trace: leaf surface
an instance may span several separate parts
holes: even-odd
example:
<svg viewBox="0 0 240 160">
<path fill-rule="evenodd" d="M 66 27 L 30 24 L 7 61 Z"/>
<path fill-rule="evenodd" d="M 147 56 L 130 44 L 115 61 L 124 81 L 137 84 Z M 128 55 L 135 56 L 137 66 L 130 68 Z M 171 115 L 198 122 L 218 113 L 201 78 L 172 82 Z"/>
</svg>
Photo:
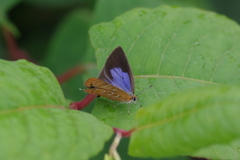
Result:
<svg viewBox="0 0 240 160">
<path fill-rule="evenodd" d="M 136 119 L 137 121 L 136 130 L 131 137 L 129 151 L 130 154 L 134 156 L 147 157 L 164 157 L 182 155 L 199 156 L 214 159 L 239 159 L 239 151 L 231 149 L 235 144 L 235 149 L 239 144 L 240 133 L 239 120 L 239 113 L 240 109 L 239 105 L 240 101 L 240 86 L 212 86 L 210 87 L 202 87 L 189 90 L 171 95 L 164 99 L 163 101 L 140 110 L 137 114 Z M 201 151 L 196 154 L 194 153 L 202 149 L 206 152 Z M 234 140 L 234 144 L 228 145 Z M 223 148 L 228 149 L 224 153 Z M 216 151 L 222 151 L 221 153 Z"/>
<path fill-rule="evenodd" d="M 60 87 L 55 77 L 49 69 L 35 65 L 25 60 L 21 60 L 13 62 L 2 60 L 0 60 L 0 76 L 1 74 L 0 83 L 0 96 L 2 100 L 0 102 L 1 109 L 0 110 L 4 110 L 15 109 L 20 107 L 31 106 L 44 105 L 48 105 L 65 106 L 65 99 Z"/>
<path fill-rule="evenodd" d="M 240 48 L 238 44 L 240 31 L 238 24 L 230 20 L 225 17 L 214 13 L 192 8 L 185 8 L 164 6 L 153 9 L 135 9 L 120 16 L 113 21 L 108 23 L 102 23 L 91 28 L 90 33 L 90 39 L 96 51 L 96 55 L 98 60 L 98 67 L 100 71 L 103 66 L 107 57 L 115 47 L 122 46 L 127 55 L 130 64 L 135 78 L 135 92 L 136 94 L 153 84 L 152 88 L 139 95 L 139 103 L 144 107 L 162 99 L 172 93 L 183 91 L 187 89 L 194 88 L 202 86 L 239 84 L 240 72 L 239 62 L 240 56 Z M 106 123 L 112 126 L 125 129 L 129 129 L 134 126 L 134 122 L 135 113 L 140 109 L 139 105 L 130 104 L 130 115 L 127 115 L 129 105 L 119 104 L 116 108 L 112 108 L 117 104 L 100 97 L 99 100 L 92 113 Z"/>
<path fill-rule="evenodd" d="M 207 157 L 211 159 L 239 159 L 240 157 L 239 146 L 240 148 L 240 140 L 239 138 L 235 140 L 234 140 L 226 145 L 222 144 L 215 144 L 205 148 L 200 149 L 200 150 L 195 153 L 192 154 L 195 156 L 200 157 Z"/>
<path fill-rule="evenodd" d="M 1 150 L 0 159 L 23 159 L 30 160 L 34 159 L 39 160 L 41 159 L 62 160 L 88 159 L 96 154 L 102 149 L 104 144 L 110 137 L 112 133 L 111 127 L 105 125 L 94 117 L 93 116 L 83 112 L 65 109 L 66 102 L 61 89 L 54 75 L 47 68 L 38 66 L 24 60 L 20 60 L 15 62 L 0 60 L 0 124 L 1 128 L 0 133 L 1 140 L 0 149 Z"/>
</svg>

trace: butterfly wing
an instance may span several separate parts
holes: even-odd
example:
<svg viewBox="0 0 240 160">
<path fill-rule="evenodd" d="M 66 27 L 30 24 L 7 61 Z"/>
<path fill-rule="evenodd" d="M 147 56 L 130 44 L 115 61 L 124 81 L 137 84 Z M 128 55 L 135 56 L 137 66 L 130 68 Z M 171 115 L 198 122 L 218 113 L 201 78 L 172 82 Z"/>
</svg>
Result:
<svg viewBox="0 0 240 160">
<path fill-rule="evenodd" d="M 131 69 L 126 56 L 122 48 L 120 46 L 116 48 L 115 48 L 113 52 L 111 53 L 106 62 L 104 67 L 101 72 L 98 78 L 112 85 L 121 89 L 130 95 L 134 95 L 134 81 Z"/>
<path fill-rule="evenodd" d="M 96 78 L 90 78 L 83 84 L 89 89 L 84 89 L 84 91 L 90 94 L 93 94 L 101 97 L 105 97 L 114 101 L 127 102 L 131 101 L 132 97 L 128 94 L 122 90 L 100 79 Z"/>
</svg>

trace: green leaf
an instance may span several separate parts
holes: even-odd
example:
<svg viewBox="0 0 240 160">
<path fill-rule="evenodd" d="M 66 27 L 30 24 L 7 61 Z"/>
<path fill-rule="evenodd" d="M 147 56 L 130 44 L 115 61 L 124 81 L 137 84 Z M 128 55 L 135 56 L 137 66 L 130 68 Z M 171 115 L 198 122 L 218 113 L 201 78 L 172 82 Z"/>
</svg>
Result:
<svg viewBox="0 0 240 160">
<path fill-rule="evenodd" d="M 140 110 L 137 114 L 136 119 L 137 121 L 136 130 L 131 137 L 129 152 L 132 156 L 149 157 L 164 157 L 180 155 L 196 155 L 193 153 L 201 149 L 216 144 L 227 144 L 238 139 L 237 145 L 239 146 L 240 131 L 239 120 L 239 115 L 240 109 L 239 105 L 240 101 L 240 86 L 213 86 L 211 87 L 202 87 L 189 90 L 169 96 L 161 102 Z M 208 155 L 206 158 L 216 159 L 217 158 L 223 159 L 223 153 L 218 153 L 210 151 L 210 158 Z M 226 159 L 232 159 L 236 158 L 234 154 L 227 157 L 225 156 Z M 196 156 L 207 156 L 200 153 Z"/>
<path fill-rule="evenodd" d="M 0 99 L 1 97 L 0 106 L 0 110 L 5 110 L 14 109 L 20 107 L 31 106 L 44 105 L 48 105 L 65 106 L 65 99 L 62 92 L 60 87 L 55 77 L 49 69 L 35 65 L 25 60 L 20 60 L 15 62 L 11 62 L 3 60 L 0 60 L 0 76 L 1 74 L 0 83 Z"/>
<path fill-rule="evenodd" d="M 239 150 L 240 144 L 240 139 L 238 139 L 233 141 L 227 145 L 219 144 L 212 145 L 206 148 L 201 149 L 192 155 L 199 157 L 199 156 L 203 157 L 207 157 L 211 159 L 240 159 L 240 154 Z"/>
<path fill-rule="evenodd" d="M 50 108 L 50 106 L 36 106 L 30 107 L 20 108 L 16 110 L 8 110 L 8 112 L 0 112 L 0 123 L 1 127 L 0 136 L 2 138 L 0 146 L 1 152 L 0 159 L 6 159 L 17 160 L 21 159 L 30 160 L 34 159 L 39 160 L 65 160 L 88 159 L 98 153 L 103 147 L 105 141 L 109 139 L 112 133 L 112 129 L 99 121 L 93 116 L 83 112 L 75 111 L 71 110 Z"/>
<path fill-rule="evenodd" d="M 240 72 L 240 54 L 239 56 L 240 48 L 238 44 L 240 40 L 240 30 L 238 24 L 230 20 L 225 17 L 214 13 L 192 8 L 184 8 L 164 6 L 154 9 L 135 9 L 122 15 L 111 22 L 97 25 L 91 28 L 90 33 L 90 39 L 96 51 L 96 55 L 98 62 L 98 67 L 100 71 L 105 63 L 107 57 L 115 47 L 122 46 L 126 53 L 134 75 L 135 81 L 135 92 L 136 94 L 152 84 L 153 87 L 138 96 L 140 104 L 144 107 L 162 99 L 172 93 L 179 92 L 191 88 L 195 88 L 199 86 L 203 86 L 225 84 L 239 84 Z M 127 115 L 128 105 L 120 104 L 116 108 L 111 107 L 117 104 L 102 98 L 98 98 L 98 102 L 93 111 L 94 115 L 109 125 L 120 128 L 129 129 L 133 127 L 135 114 L 140 108 L 139 105 L 130 104 L 130 115 Z"/>
<path fill-rule="evenodd" d="M 86 113 L 66 109 L 63 107 L 66 101 L 64 97 L 61 89 L 54 75 L 47 68 L 38 66 L 24 60 L 20 60 L 15 62 L 0 60 L 0 116 L 0 124 L 1 128 L 0 133 L 1 140 L 0 149 L 1 150 L 0 159 L 23 159 L 30 160 L 34 159 L 39 160 L 41 159 L 62 160 L 88 159 L 98 153 L 103 147 L 104 142 L 109 139 L 112 133 L 111 127 L 105 125 L 94 117 Z"/>
<path fill-rule="evenodd" d="M 17 35 L 19 34 L 17 28 L 8 20 L 7 15 L 8 10 L 9 10 L 18 3 L 21 1 L 19 0 L 1 0 L 0 3 L 0 25 L 5 28 L 12 32 L 13 34 Z"/>
</svg>

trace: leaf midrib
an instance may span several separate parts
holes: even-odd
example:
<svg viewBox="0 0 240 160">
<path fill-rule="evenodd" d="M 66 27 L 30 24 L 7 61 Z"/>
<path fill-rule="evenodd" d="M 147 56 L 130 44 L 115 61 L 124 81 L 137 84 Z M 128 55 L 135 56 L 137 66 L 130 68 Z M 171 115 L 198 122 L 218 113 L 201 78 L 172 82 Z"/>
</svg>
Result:
<svg viewBox="0 0 240 160">
<path fill-rule="evenodd" d="M 27 110 L 35 109 L 44 108 L 55 108 L 62 109 L 66 109 L 66 108 L 61 106 L 47 105 L 44 106 L 44 105 L 40 106 L 26 106 L 13 109 L 5 110 L 0 111 L 0 115 L 4 115 L 9 114 L 16 112 L 19 112 Z"/>
<path fill-rule="evenodd" d="M 168 123 L 182 117 L 190 115 L 197 112 L 197 111 L 213 106 L 212 103 L 207 104 L 209 105 L 204 105 L 198 108 L 194 108 L 180 114 L 166 118 L 166 119 L 159 121 L 149 124 L 138 127 L 133 130 L 135 131 L 140 131 L 146 129 L 151 128 L 162 125 L 166 123 Z M 230 102 L 225 102 L 228 103 Z M 220 103 L 223 104 L 225 103 Z"/>
<path fill-rule="evenodd" d="M 212 84 L 217 85 L 222 85 L 224 84 L 217 83 L 210 81 L 202 80 L 191 78 L 185 77 L 173 76 L 159 75 L 137 75 L 139 76 L 134 76 L 134 78 L 161 78 L 176 79 L 180 79 L 185 80 L 194 81 L 202 83 Z"/>
</svg>

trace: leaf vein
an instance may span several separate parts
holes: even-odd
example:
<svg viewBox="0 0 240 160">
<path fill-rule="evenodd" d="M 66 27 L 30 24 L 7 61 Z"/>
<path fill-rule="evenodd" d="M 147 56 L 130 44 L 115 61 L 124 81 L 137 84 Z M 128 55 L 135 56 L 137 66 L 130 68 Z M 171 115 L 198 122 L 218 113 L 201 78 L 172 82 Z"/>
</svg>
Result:
<svg viewBox="0 0 240 160">
<path fill-rule="evenodd" d="M 218 68 L 220 63 L 226 56 L 228 54 L 232 51 L 230 50 L 232 50 L 237 46 L 233 46 L 231 49 L 227 50 L 219 60 L 215 66 L 213 70 L 212 76 L 211 77 L 209 81 L 212 82 L 214 76 Z"/>
<path fill-rule="evenodd" d="M 135 44 L 139 39 L 142 35 L 143 33 L 147 33 L 145 31 L 150 27 L 156 23 L 157 23 L 160 18 L 161 20 L 161 17 L 158 18 L 158 19 L 154 21 L 144 28 L 142 30 L 140 33 L 139 35 L 138 33 L 138 35 L 131 45 L 127 52 L 129 54 Z"/>
<path fill-rule="evenodd" d="M 47 106 L 29 106 L 21 107 L 14 109 L 7 110 L 3 111 L 0 112 L 0 115 L 9 114 L 16 112 L 18 112 L 32 109 L 47 108 L 52 108 L 67 109 L 65 107 L 59 106 L 49 105 L 45 105 Z"/>
<path fill-rule="evenodd" d="M 185 80 L 194 81 L 202 83 L 205 83 L 219 85 L 224 85 L 222 84 L 209 81 L 201 80 L 192 78 L 184 77 L 172 76 L 158 75 L 137 75 L 139 76 L 134 76 L 134 78 L 161 78 L 176 79 L 181 79 Z"/>
<path fill-rule="evenodd" d="M 191 115 L 196 112 L 205 108 L 211 107 L 212 106 L 210 103 L 209 105 L 205 105 L 201 107 L 197 108 L 193 108 L 188 111 L 182 113 L 178 115 L 170 117 L 160 121 L 149 124 L 144 125 L 137 128 L 136 129 L 135 131 L 138 131 L 143 130 L 148 128 L 152 128 L 157 126 L 162 125 L 165 123 L 167 123 L 171 121 L 173 121 L 179 118 L 189 115 Z"/>
<path fill-rule="evenodd" d="M 168 49 L 169 46 L 172 41 L 172 40 L 177 34 L 177 33 L 182 26 L 182 25 L 178 27 L 175 31 L 174 33 L 173 31 L 173 33 L 165 47 L 161 56 L 160 57 L 160 62 L 157 70 L 157 74 L 160 74 L 160 69 L 162 64 L 163 58 L 165 54 L 167 49 Z"/>
<path fill-rule="evenodd" d="M 176 84 L 174 80 L 175 79 L 171 79 L 173 84 L 177 89 L 179 92 L 181 91 Z"/>
</svg>

